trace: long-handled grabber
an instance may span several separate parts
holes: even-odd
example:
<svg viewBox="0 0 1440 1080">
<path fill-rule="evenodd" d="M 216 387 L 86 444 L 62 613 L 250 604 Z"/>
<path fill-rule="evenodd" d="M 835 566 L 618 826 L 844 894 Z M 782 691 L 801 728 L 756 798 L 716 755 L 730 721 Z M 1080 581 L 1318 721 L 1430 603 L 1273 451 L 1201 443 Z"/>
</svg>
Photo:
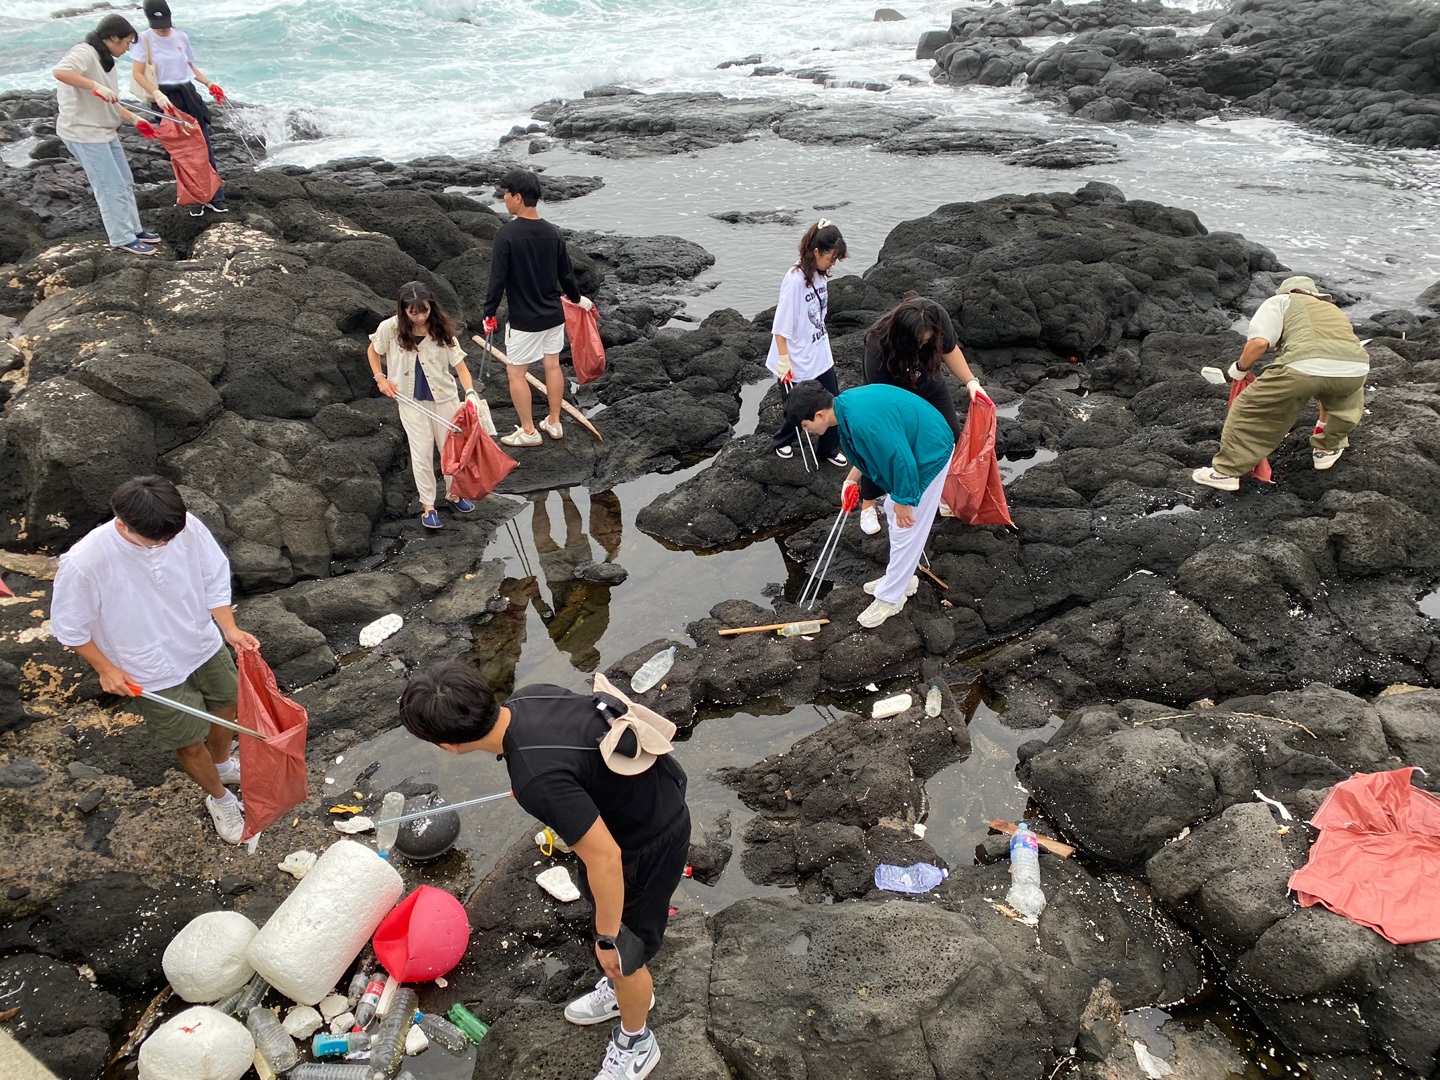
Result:
<svg viewBox="0 0 1440 1080">
<path fill-rule="evenodd" d="M 846 485 L 843 490 L 841 508 L 824 545 L 817 557 L 815 566 L 796 604 L 804 610 L 810 610 L 818 600 L 819 591 L 827 575 L 843 532 L 843 526 L 859 501 L 859 485 Z"/>
<path fill-rule="evenodd" d="M 244 727 L 232 721 L 226 720 L 205 711 L 153 692 L 147 691 L 132 683 L 127 683 L 128 688 L 138 696 L 164 705 L 221 727 L 265 741 L 267 737 L 259 731 Z"/>
<path fill-rule="evenodd" d="M 450 431 L 458 433 L 461 429 L 451 421 L 423 406 L 415 399 L 397 392 L 396 398 L 401 402 L 420 412 L 431 419 L 445 425 Z"/>
<path fill-rule="evenodd" d="M 819 472 L 818 459 L 814 444 L 809 432 L 802 426 L 800 426 L 798 439 L 803 465 L 808 473 Z M 790 384 L 784 380 L 779 380 L 782 396 L 782 401 L 788 398 L 790 391 Z M 809 450 L 809 457 L 805 456 L 807 445 Z M 815 465 L 812 469 L 812 460 Z"/>
<path fill-rule="evenodd" d="M 507 790 L 496 794 L 401 815 L 374 822 L 377 828 L 389 824 L 402 823 L 428 817 L 433 817 L 437 815 L 503 799 L 512 797 L 512 792 Z"/>
<path fill-rule="evenodd" d="M 126 102 L 117 102 L 120 106 L 131 112 L 149 116 L 161 121 L 169 120 L 179 125 L 189 131 L 194 125 L 190 122 L 182 119 L 156 110 Z"/>
</svg>

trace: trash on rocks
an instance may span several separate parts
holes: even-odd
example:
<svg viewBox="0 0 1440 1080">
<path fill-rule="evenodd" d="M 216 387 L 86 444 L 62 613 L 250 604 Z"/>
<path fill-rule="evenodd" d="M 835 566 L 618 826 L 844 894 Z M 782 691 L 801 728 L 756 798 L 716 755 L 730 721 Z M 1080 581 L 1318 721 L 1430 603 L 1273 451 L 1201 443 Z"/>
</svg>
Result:
<svg viewBox="0 0 1440 1080">
<path fill-rule="evenodd" d="M 355 1025 L 364 1029 L 377 1014 L 381 999 L 385 993 L 387 980 L 386 976 L 377 973 L 367 984 L 354 1010 Z"/>
<path fill-rule="evenodd" d="M 385 1018 L 390 1012 L 396 993 L 401 987 L 401 983 L 393 974 L 387 978 L 376 1008 L 376 1017 Z"/>
<path fill-rule="evenodd" d="M 320 1029 L 324 1022 L 322 1014 L 312 1007 L 303 1005 L 293 1007 L 287 1011 L 283 1021 L 283 1026 L 287 1034 L 298 1040 L 304 1040 L 309 1038 Z"/>
<path fill-rule="evenodd" d="M 266 1008 L 253 1008 L 246 1019 L 246 1026 L 254 1041 L 255 1051 L 276 1074 L 287 1072 L 300 1062 L 299 1050 L 294 1041 L 284 1028 L 273 1010 Z"/>
<path fill-rule="evenodd" d="M 254 923 L 243 915 L 232 911 L 211 911 L 195 917 L 171 940 L 162 957 L 162 969 L 177 994 L 186 1002 L 215 1002 L 245 986 L 255 973 L 245 955 L 258 930 Z"/>
<path fill-rule="evenodd" d="M 346 1011 L 332 1019 L 330 1023 L 330 1030 L 332 1034 L 342 1033 L 350 1030 L 356 1026 L 356 1018 L 353 1012 Z"/>
<path fill-rule="evenodd" d="M 360 1063 L 339 1064 L 335 1063 L 305 1063 L 296 1067 L 285 1080 L 370 1080 L 371 1072 L 368 1064 Z"/>
<path fill-rule="evenodd" d="M 399 832 L 400 824 L 396 819 L 404 813 L 405 796 L 399 791 L 387 791 L 383 797 L 380 815 L 381 824 L 377 826 L 377 852 L 381 858 L 388 858 Z"/>
<path fill-rule="evenodd" d="M 331 994 L 324 997 L 318 1002 L 317 1007 L 321 1015 L 327 1023 L 349 1010 L 350 1006 L 347 997 L 337 994 Z"/>
<path fill-rule="evenodd" d="M 334 1034 L 316 1034 L 311 1042 L 312 1055 L 316 1057 L 343 1057 L 353 1053 L 369 1049 L 371 1040 L 367 1033 L 346 1031 Z"/>
<path fill-rule="evenodd" d="M 319 857 L 315 853 L 305 849 L 301 849 L 288 854 L 283 861 L 277 864 L 277 868 L 301 881 L 314 866 Z"/>
<path fill-rule="evenodd" d="M 1043 835 L 1035 834 L 1040 847 L 1049 853 L 1056 855 L 1062 858 L 1068 858 L 1074 855 L 1077 849 L 1070 845 Z M 1017 826 L 1013 823 L 998 819 L 988 822 L 989 831 L 1009 836 L 1014 836 Z"/>
<path fill-rule="evenodd" d="M 425 1031 L 420 1026 L 412 1025 L 406 1035 L 404 1045 L 404 1055 L 413 1056 L 421 1053 L 429 1048 L 429 1040 Z"/>
<path fill-rule="evenodd" d="M 551 829 L 547 827 L 536 834 L 534 839 L 542 854 L 548 857 L 552 855 L 555 850 L 568 854 L 572 849 Z"/>
<path fill-rule="evenodd" d="M 457 1002 L 451 1006 L 447 1014 L 448 1020 L 463 1032 L 468 1040 L 478 1046 L 489 1031 L 489 1025 L 477 1017 L 461 1003 Z"/>
<path fill-rule="evenodd" d="M 1144 1042 L 1137 1039 L 1133 1044 L 1135 1056 L 1139 1067 L 1149 1080 L 1159 1080 L 1173 1073 L 1173 1069 L 1162 1059 L 1151 1053 Z"/>
<path fill-rule="evenodd" d="M 238 1080 L 250 1069 L 255 1050 L 253 1039 L 243 1024 L 211 1008 L 196 1006 L 182 1012 L 158 1028 L 141 1046 L 138 1059 L 138 1080 Z"/>
<path fill-rule="evenodd" d="M 463 1053 L 468 1047 L 469 1043 L 464 1033 L 455 1025 L 440 1015 L 431 1013 L 422 1013 L 416 1023 L 419 1029 L 423 1030 L 429 1039 L 455 1054 Z"/>
<path fill-rule="evenodd" d="M 1225 372 L 1217 366 L 1206 366 L 1201 368 L 1200 374 L 1208 382 L 1214 385 L 1223 385 L 1226 380 Z"/>
<path fill-rule="evenodd" d="M 448 805 L 442 797 L 434 792 L 405 799 L 403 810 L 406 815 L 432 809 L 437 811 L 432 815 L 401 823 L 393 848 L 411 862 L 425 862 L 438 858 L 450 850 L 458 839 L 461 831 L 461 821 L 458 813 L 447 809 Z"/>
<path fill-rule="evenodd" d="M 374 933 L 373 946 L 379 962 L 400 982 L 426 981 L 449 972 L 462 958 L 470 936 L 470 924 L 463 905 L 451 893 L 423 884 L 405 898 L 383 921 Z"/>
<path fill-rule="evenodd" d="M 901 893 L 918 894 L 928 892 L 942 882 L 948 875 L 948 870 L 940 868 L 928 863 L 918 863 L 907 868 L 889 864 L 877 865 L 874 875 L 875 888 Z"/>
<path fill-rule="evenodd" d="M 112 1060 L 117 1061 L 127 1058 L 148 1035 L 157 1021 L 163 1007 L 173 993 L 173 989 L 168 983 L 152 1000 L 142 1014 L 131 1033 Z M 0 1014 L 0 1023 L 10 1018 Z"/>
<path fill-rule="evenodd" d="M 805 621 L 723 629 L 718 632 L 719 636 L 734 636 L 749 633 L 775 631 L 777 636 L 786 637 L 816 634 L 820 631 L 820 627 L 829 623 L 829 619 L 817 619 Z"/>
<path fill-rule="evenodd" d="M 413 989 L 404 986 L 394 994 L 393 1007 L 377 1028 L 371 1040 L 370 1068 L 372 1080 L 382 1080 L 395 1075 L 404 1057 L 407 1037 L 413 1025 L 413 1019 L 417 1010 L 418 996 Z"/>
<path fill-rule="evenodd" d="M 251 1010 L 260 1003 L 271 988 L 263 976 L 257 973 L 242 990 L 231 1011 L 231 1015 L 235 1016 L 239 1021 L 243 1022 Z"/>
<path fill-rule="evenodd" d="M 942 694 L 938 684 L 932 684 L 927 692 L 925 703 L 925 713 L 929 718 L 939 716 L 942 706 Z"/>
<path fill-rule="evenodd" d="M 248 958 L 253 967 L 284 995 L 299 1003 L 314 1005 L 331 991 L 400 896 L 404 886 L 399 874 L 366 846 L 342 839 L 331 846 L 269 919 L 251 943 Z"/>
<path fill-rule="evenodd" d="M 1282 820 L 1287 821 L 1294 820 L 1292 815 L 1284 805 L 1277 800 L 1268 797 L 1264 795 L 1257 789 L 1252 792 L 1259 800 L 1272 807 L 1278 811 Z"/>
<path fill-rule="evenodd" d="M 1010 843 L 1010 853 L 1012 882 L 1005 901 L 1029 924 L 1034 925 L 1046 906 L 1046 898 L 1041 886 L 1038 859 L 1039 846 L 1037 837 L 1023 821 L 1018 824 Z"/>
<path fill-rule="evenodd" d="M 371 648 L 379 644 L 400 630 L 403 625 L 403 620 L 400 615 L 391 613 L 386 615 L 362 628 L 359 634 L 359 646 L 367 648 Z"/>
<path fill-rule="evenodd" d="M 644 663 L 631 677 L 631 688 L 637 694 L 644 694 L 661 681 L 672 667 L 676 652 L 676 646 L 672 646 L 657 653 Z"/>
<path fill-rule="evenodd" d="M 363 812 L 364 807 L 360 805 L 354 805 L 338 804 L 331 807 L 328 812 L 332 814 L 358 814 Z"/>
<path fill-rule="evenodd" d="M 913 703 L 913 697 L 907 693 L 902 693 L 875 702 L 872 708 L 872 718 L 880 719 L 895 716 L 909 709 Z"/>
<path fill-rule="evenodd" d="M 566 867 L 562 866 L 554 866 L 540 873 L 536 879 L 537 884 L 550 895 L 564 904 L 580 899 L 581 894 L 578 888 L 572 881 Z"/>
<path fill-rule="evenodd" d="M 333 823 L 335 829 L 344 833 L 352 835 L 370 831 L 376 829 L 373 820 L 364 816 L 355 816 L 342 821 L 337 821 Z"/>
</svg>

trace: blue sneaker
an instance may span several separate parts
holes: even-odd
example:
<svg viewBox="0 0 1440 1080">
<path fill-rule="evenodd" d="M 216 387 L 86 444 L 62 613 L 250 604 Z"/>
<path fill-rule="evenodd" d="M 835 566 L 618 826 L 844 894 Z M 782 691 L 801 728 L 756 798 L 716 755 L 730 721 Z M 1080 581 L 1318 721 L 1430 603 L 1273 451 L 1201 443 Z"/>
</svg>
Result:
<svg viewBox="0 0 1440 1080">
<path fill-rule="evenodd" d="M 437 510 L 431 509 L 421 514 L 420 521 L 423 526 L 429 529 L 439 529 L 443 527 Z"/>
<path fill-rule="evenodd" d="M 157 253 L 157 249 L 151 244 L 137 240 L 127 244 L 115 246 L 115 250 L 124 252 L 140 256 L 153 256 Z"/>
<path fill-rule="evenodd" d="M 143 230 L 136 233 L 136 239 L 147 244 L 159 243 L 163 237 L 149 230 Z"/>
<path fill-rule="evenodd" d="M 457 513 L 466 514 L 471 513 L 475 508 L 475 503 L 471 500 L 462 497 L 448 500 L 451 506 Z"/>
</svg>

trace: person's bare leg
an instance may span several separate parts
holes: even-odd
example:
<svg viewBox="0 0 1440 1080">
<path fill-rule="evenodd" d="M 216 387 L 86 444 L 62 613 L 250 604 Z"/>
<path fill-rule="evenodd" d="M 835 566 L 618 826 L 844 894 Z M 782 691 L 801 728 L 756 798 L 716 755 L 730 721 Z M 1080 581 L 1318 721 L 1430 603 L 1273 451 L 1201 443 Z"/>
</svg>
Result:
<svg viewBox="0 0 1440 1080">
<path fill-rule="evenodd" d="M 510 396 L 522 430 L 527 434 L 535 433 L 532 409 L 531 389 L 526 378 L 527 367 L 518 364 L 512 365 L 507 364 L 506 369 Z"/>
<path fill-rule="evenodd" d="M 217 800 L 224 798 L 226 791 L 224 785 L 220 782 L 207 740 L 202 740 L 176 750 L 177 759 L 183 771 L 213 798 Z"/>
<path fill-rule="evenodd" d="M 547 422 L 552 425 L 559 424 L 565 387 L 565 381 L 558 354 L 544 354 L 542 361 L 546 386 L 548 410 Z"/>
<path fill-rule="evenodd" d="M 212 723 L 205 740 L 213 762 L 218 766 L 227 763 L 231 755 L 232 737 L 230 730 Z M 213 709 L 215 715 L 222 719 L 234 721 L 237 716 L 237 710 L 235 706 Z"/>
<path fill-rule="evenodd" d="M 631 975 L 614 980 L 617 1002 L 620 1008 L 622 1025 L 627 1032 L 639 1032 L 644 1027 L 653 996 L 653 979 L 646 965 Z"/>
</svg>

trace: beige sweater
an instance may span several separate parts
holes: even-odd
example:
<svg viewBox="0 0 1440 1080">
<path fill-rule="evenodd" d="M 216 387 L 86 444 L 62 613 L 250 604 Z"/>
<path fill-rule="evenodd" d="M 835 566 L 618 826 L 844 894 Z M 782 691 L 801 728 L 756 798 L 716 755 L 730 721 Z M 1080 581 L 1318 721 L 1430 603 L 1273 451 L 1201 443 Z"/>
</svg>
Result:
<svg viewBox="0 0 1440 1080">
<path fill-rule="evenodd" d="M 65 142 L 90 143 L 110 142 L 117 138 L 117 128 L 122 122 L 120 108 L 95 96 L 89 88 L 81 89 L 57 81 L 58 115 L 56 133 Z M 118 63 L 108 72 L 104 71 L 98 55 L 89 43 L 82 42 L 72 48 L 56 66 L 56 70 L 76 71 L 87 78 L 108 86 L 118 94 Z"/>
</svg>

